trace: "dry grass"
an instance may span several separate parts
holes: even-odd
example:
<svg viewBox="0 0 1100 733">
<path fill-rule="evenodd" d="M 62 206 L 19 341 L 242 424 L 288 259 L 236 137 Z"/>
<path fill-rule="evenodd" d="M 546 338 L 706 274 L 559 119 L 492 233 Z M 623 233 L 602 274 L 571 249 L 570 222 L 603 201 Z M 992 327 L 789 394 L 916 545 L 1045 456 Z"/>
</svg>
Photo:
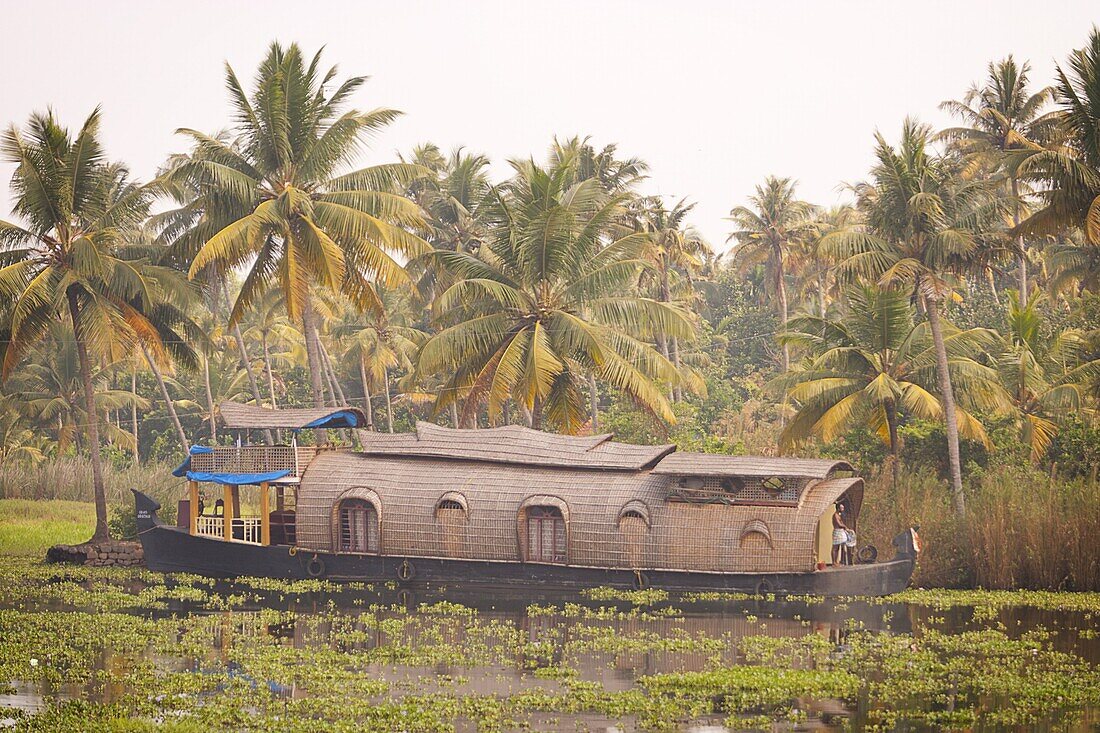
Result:
<svg viewBox="0 0 1100 733">
<path fill-rule="evenodd" d="M 915 583 L 921 586 L 1014 589 L 1100 590 L 1100 495 L 1100 486 L 1084 481 L 1055 481 L 1035 470 L 999 466 L 970 482 L 966 518 L 959 519 L 952 508 L 946 484 L 927 473 L 904 474 L 898 487 L 891 487 L 888 476 L 878 475 L 869 481 L 862 520 L 862 537 L 880 548 L 890 548 L 890 539 L 907 526 L 919 525 L 924 550 Z"/>
<path fill-rule="evenodd" d="M 16 465 L 0 466 L 0 499 L 15 499 L 93 501 L 92 473 L 90 461 L 83 457 L 65 457 L 33 467 Z M 164 464 L 150 464 L 120 468 L 107 463 L 104 467 L 108 505 L 133 501 L 129 489 L 134 488 L 156 495 L 162 495 L 168 487 L 178 482 L 169 472 L 175 467 Z"/>
</svg>

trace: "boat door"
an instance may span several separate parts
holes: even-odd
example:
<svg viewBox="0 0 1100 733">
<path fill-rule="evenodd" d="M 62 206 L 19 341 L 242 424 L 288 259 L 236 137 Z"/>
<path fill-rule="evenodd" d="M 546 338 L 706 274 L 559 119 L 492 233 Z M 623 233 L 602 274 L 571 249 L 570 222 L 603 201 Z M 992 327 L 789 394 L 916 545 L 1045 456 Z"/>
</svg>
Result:
<svg viewBox="0 0 1100 733">
<path fill-rule="evenodd" d="M 560 563 L 566 562 L 566 523 L 559 508 L 551 506 L 532 506 L 527 508 L 527 550 L 526 557 L 528 561 Z"/>
<path fill-rule="evenodd" d="M 363 499 L 348 499 L 340 503 L 340 550 L 346 552 L 376 554 L 380 552 L 378 513 L 373 504 Z"/>
</svg>

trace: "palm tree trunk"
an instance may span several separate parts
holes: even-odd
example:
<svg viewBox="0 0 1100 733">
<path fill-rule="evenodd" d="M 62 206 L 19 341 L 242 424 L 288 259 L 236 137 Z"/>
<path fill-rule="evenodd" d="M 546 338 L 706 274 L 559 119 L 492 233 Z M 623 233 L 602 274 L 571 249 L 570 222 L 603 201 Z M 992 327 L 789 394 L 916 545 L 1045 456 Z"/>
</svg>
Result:
<svg viewBox="0 0 1100 733">
<path fill-rule="evenodd" d="M 263 406 L 263 402 L 261 394 L 248 354 L 247 347 L 240 328 L 239 323 L 233 323 L 233 329 L 234 337 L 237 344 L 241 363 L 247 375 L 253 397 L 257 406 Z M 271 429 L 264 430 L 265 441 L 267 445 L 274 445 L 274 440 Z"/>
<path fill-rule="evenodd" d="M 889 434 L 891 468 L 893 484 L 896 487 L 898 483 L 899 477 L 900 446 L 898 432 L 898 421 L 895 402 L 891 399 L 884 400 L 884 408 Z"/>
<path fill-rule="evenodd" d="M 317 334 L 316 314 L 313 308 L 310 294 L 306 293 L 304 299 L 302 317 L 312 395 L 315 407 L 324 407 L 323 370 L 318 347 L 319 341 Z M 317 429 L 317 443 L 323 443 L 327 441 L 327 432 L 323 429 Z"/>
<path fill-rule="evenodd" d="M 664 264 L 662 258 L 659 300 L 665 303 L 669 303 L 671 295 L 667 265 Z M 667 337 L 663 333 L 657 335 L 657 343 L 662 354 L 667 360 L 670 356 Z"/>
<path fill-rule="evenodd" d="M 599 400 L 598 386 L 595 377 L 594 371 L 588 370 L 589 404 L 591 425 L 593 432 L 599 430 L 599 414 L 598 410 Z"/>
<path fill-rule="evenodd" d="M 457 408 L 457 402 L 452 401 L 450 405 L 450 415 L 452 426 L 456 428 L 460 427 L 459 424 L 459 416 Z"/>
<path fill-rule="evenodd" d="M 364 398 L 364 406 L 368 429 L 374 431 L 373 412 L 371 397 L 364 358 L 360 351 L 359 364 L 360 374 Z"/>
<path fill-rule="evenodd" d="M 951 380 L 949 371 L 947 354 L 939 314 L 939 304 L 935 301 L 928 303 L 926 309 L 935 347 L 946 428 L 950 469 L 952 494 L 955 510 L 961 517 L 965 512 L 965 500 L 962 484 L 957 415 Z"/>
<path fill-rule="evenodd" d="M 173 402 L 170 397 L 167 387 L 162 374 L 158 366 L 145 345 L 141 343 L 141 348 L 146 361 L 154 375 L 157 381 L 168 412 L 172 422 L 176 430 L 182 447 L 185 454 L 189 452 L 190 447 Z"/>
<path fill-rule="evenodd" d="M 338 405 L 344 405 L 348 404 L 343 390 L 336 373 L 332 359 L 323 342 L 320 347 L 323 360 L 326 366 L 331 379 L 334 395 L 339 401 Z"/>
<path fill-rule="evenodd" d="M 272 363 L 267 335 L 266 331 L 261 331 L 262 341 L 263 356 L 267 380 L 268 381 L 269 393 L 272 408 L 277 408 L 277 401 L 273 376 L 273 372 Z"/>
<path fill-rule="evenodd" d="M 782 329 L 786 331 L 788 320 L 788 305 L 785 281 L 785 274 L 782 259 L 782 254 L 779 255 L 777 267 L 777 292 Z M 784 343 L 782 366 L 784 374 L 789 371 L 790 359 L 789 346 Z"/>
<path fill-rule="evenodd" d="M 541 423 L 543 406 L 541 401 L 536 395 L 531 411 L 531 427 L 536 430 L 541 430 Z"/>
<path fill-rule="evenodd" d="M 94 501 L 95 505 L 96 523 L 91 542 L 102 542 L 110 539 L 108 527 L 104 477 L 101 463 L 99 431 L 94 389 L 91 372 L 91 362 L 81 329 L 79 303 L 75 285 L 67 289 L 67 296 L 77 350 L 87 419 L 86 430 L 88 449 L 92 465 Z"/>
<path fill-rule="evenodd" d="M 388 371 L 388 367 L 383 367 L 385 394 L 385 399 L 387 418 L 387 426 L 388 432 L 392 434 L 394 432 L 393 425 L 393 414 L 390 387 Z"/>
<path fill-rule="evenodd" d="M 134 455 L 135 463 L 140 462 L 138 421 L 137 416 L 137 402 L 138 396 L 137 389 L 136 366 L 136 361 L 132 364 L 131 381 L 131 389 L 133 397 L 133 403 L 131 409 L 131 426 L 134 443 Z"/>
<path fill-rule="evenodd" d="M 329 382 L 332 398 L 333 407 L 340 407 L 348 404 L 333 365 L 332 360 L 326 348 L 322 342 L 319 342 L 320 352 Z M 341 435 L 350 441 L 353 436 L 352 431 L 341 430 Z"/>
<path fill-rule="evenodd" d="M 1018 258 L 1018 283 L 1019 287 L 1018 302 L 1021 308 L 1026 307 L 1028 296 L 1028 278 L 1026 253 L 1024 240 L 1022 234 L 1017 236 Z M 1011 181 L 1013 200 L 1013 221 L 1014 227 L 1018 227 L 1020 223 L 1019 189 L 1017 177 L 1013 174 Z"/>
<path fill-rule="evenodd" d="M 678 373 L 681 365 L 678 340 L 675 336 L 670 339 L 671 359 Z M 673 391 L 673 401 L 676 402 L 682 401 L 683 395 L 682 387 L 678 384 Z"/>
<path fill-rule="evenodd" d="M 212 393 L 210 379 L 210 372 L 208 355 L 203 354 L 204 380 L 204 386 L 208 410 L 209 422 L 211 433 L 211 443 L 216 445 L 217 439 L 217 426 L 214 403 Z"/>
</svg>

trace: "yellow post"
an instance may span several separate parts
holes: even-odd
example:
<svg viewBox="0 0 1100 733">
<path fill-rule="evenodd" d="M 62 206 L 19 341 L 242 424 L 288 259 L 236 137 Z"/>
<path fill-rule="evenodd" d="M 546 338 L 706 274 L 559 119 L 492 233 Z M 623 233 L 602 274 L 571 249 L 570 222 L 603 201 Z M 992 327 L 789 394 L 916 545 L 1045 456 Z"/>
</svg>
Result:
<svg viewBox="0 0 1100 733">
<path fill-rule="evenodd" d="M 261 524 L 261 544 L 266 546 L 270 544 L 270 524 L 269 501 L 269 485 L 266 481 L 260 484 L 260 502 Z"/>
<path fill-rule="evenodd" d="M 232 528 L 233 516 L 233 497 L 236 490 L 236 486 L 226 485 L 224 488 L 224 496 L 223 500 L 224 508 L 224 539 L 231 542 L 233 538 Z"/>
<path fill-rule="evenodd" d="M 195 536 L 197 529 L 197 520 L 199 513 L 199 493 L 198 482 L 194 481 L 189 481 L 189 533 Z"/>
</svg>

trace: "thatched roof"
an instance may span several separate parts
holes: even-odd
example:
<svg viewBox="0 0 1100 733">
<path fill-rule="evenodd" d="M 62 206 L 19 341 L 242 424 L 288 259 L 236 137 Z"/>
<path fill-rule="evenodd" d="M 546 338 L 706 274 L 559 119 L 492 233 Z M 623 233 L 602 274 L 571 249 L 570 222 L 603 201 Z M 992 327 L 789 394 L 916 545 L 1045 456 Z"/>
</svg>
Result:
<svg viewBox="0 0 1100 733">
<path fill-rule="evenodd" d="M 223 423 L 228 429 L 289 429 L 298 430 L 310 427 L 340 428 L 349 427 L 363 427 L 367 423 L 365 415 L 360 408 L 346 406 L 314 408 L 273 409 L 231 402 L 224 402 L 217 406 Z"/>
<path fill-rule="evenodd" d="M 730 476 L 766 478 L 772 476 L 824 479 L 836 471 L 850 471 L 854 468 L 846 461 L 823 459 L 781 458 L 749 456 L 733 456 L 684 452 L 676 452 L 663 458 L 652 471 L 657 474 L 684 476 Z"/>
<path fill-rule="evenodd" d="M 610 434 L 578 437 L 547 433 L 520 426 L 509 426 L 485 429 L 451 429 L 419 421 L 415 434 L 361 433 L 364 453 L 371 455 L 440 458 L 553 467 L 618 470 L 641 470 L 652 466 L 675 449 L 673 445 L 643 446 L 613 442 Z"/>
</svg>

